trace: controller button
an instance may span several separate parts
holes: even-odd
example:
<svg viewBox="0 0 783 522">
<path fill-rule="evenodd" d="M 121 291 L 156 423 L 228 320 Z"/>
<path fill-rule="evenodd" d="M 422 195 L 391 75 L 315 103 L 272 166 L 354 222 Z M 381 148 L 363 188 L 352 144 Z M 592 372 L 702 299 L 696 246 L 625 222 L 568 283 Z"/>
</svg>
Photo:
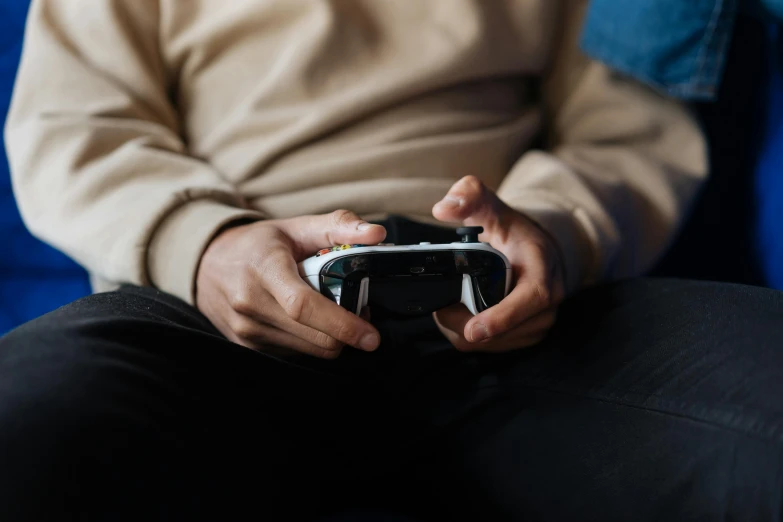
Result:
<svg viewBox="0 0 783 522">
<path fill-rule="evenodd" d="M 317 252 L 316 257 L 330 253 L 333 250 L 330 248 L 325 248 L 327 249 L 323 249 Z"/>
<path fill-rule="evenodd" d="M 433 243 L 429 242 L 420 242 L 419 245 L 430 245 Z"/>
</svg>

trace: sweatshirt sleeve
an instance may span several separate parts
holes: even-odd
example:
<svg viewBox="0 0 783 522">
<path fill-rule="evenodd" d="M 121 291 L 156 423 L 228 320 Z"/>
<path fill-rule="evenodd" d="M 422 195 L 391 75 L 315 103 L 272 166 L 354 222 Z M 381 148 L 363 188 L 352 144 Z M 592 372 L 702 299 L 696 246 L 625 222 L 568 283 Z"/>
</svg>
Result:
<svg viewBox="0 0 783 522">
<path fill-rule="evenodd" d="M 549 123 L 547 151 L 532 150 L 519 159 L 499 189 L 499 196 L 514 208 L 527 215 L 550 233 L 560 247 L 569 292 L 596 283 L 641 275 L 651 268 L 670 244 L 707 175 L 707 153 L 705 139 L 696 121 L 684 105 L 659 95 L 651 89 L 615 73 L 599 63 L 587 59 L 578 46 L 586 0 L 564 0 L 562 16 L 565 22 L 542 93 Z"/>
<path fill-rule="evenodd" d="M 168 95 L 173 83 L 160 53 L 159 8 L 157 1 L 91 0 L 33 0 L 28 17 L 23 52 L 5 132 L 14 191 L 24 222 L 34 235 L 64 252 L 99 278 L 111 282 L 155 286 L 193 304 L 194 280 L 200 257 L 209 241 L 221 227 L 240 219 L 261 219 L 262 215 L 245 207 L 236 189 L 208 164 L 188 155 L 177 112 Z"/>
</svg>

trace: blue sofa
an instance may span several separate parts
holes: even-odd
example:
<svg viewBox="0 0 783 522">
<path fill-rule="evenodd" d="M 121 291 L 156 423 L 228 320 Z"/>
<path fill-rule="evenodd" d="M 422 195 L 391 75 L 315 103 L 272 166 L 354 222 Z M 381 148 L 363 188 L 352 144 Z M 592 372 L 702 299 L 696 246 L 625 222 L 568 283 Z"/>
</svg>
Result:
<svg viewBox="0 0 783 522">
<path fill-rule="evenodd" d="M 759 153 L 757 145 L 778 135 L 779 143 L 783 143 L 783 105 L 778 98 L 772 105 L 773 111 L 765 110 L 771 68 L 763 67 L 764 60 L 746 60 L 747 56 L 765 56 L 769 45 L 757 22 L 743 20 L 739 25 L 733 53 L 728 66 L 731 80 L 724 85 L 723 102 L 697 107 L 711 140 L 714 173 L 679 239 L 653 274 L 657 275 L 716 280 L 783 287 L 783 174 L 779 171 L 783 162 L 783 150 L 768 146 L 758 169 L 754 159 Z M 32 237 L 24 227 L 13 199 L 5 158 L 0 151 L 0 328 L 0 335 L 17 325 L 89 293 L 88 279 L 84 271 L 65 256 Z M 20 52 L 27 5 L 27 0 L 0 2 L 0 116 L 5 117 Z M 753 136 L 747 129 L 766 129 L 766 133 Z M 748 100 L 756 100 L 757 106 L 753 107 Z M 778 65 L 782 60 L 769 62 Z"/>
<path fill-rule="evenodd" d="M 34 318 L 88 293 L 89 284 L 85 271 L 64 255 L 32 237 L 24 227 L 13 198 L 4 150 L 0 149 L 0 335 L 21 323 Z M 11 93 L 19 56 L 28 1 L 24 0 L 0 2 L 0 121 L 4 122 Z"/>
</svg>

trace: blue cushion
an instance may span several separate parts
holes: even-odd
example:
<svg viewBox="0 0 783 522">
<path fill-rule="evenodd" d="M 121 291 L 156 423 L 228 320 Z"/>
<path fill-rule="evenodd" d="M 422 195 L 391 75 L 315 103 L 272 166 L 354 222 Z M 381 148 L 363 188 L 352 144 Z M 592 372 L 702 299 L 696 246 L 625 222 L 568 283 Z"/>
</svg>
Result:
<svg viewBox="0 0 783 522">
<path fill-rule="evenodd" d="M 86 273 L 70 259 L 31 236 L 22 223 L 13 197 L 4 149 L 0 147 L 0 246 L 0 335 L 18 325 L 43 314 L 89 293 L 90 289 Z M 28 2 L 24 0 L 15 0 L 10 2 L 0 2 L 0 124 L 4 124 L 20 53 Z"/>
<path fill-rule="evenodd" d="M 774 288 L 783 289 L 783 37 L 779 28 L 772 28 L 772 39 L 775 50 L 771 57 L 771 80 L 769 86 L 769 101 L 767 119 L 766 137 L 759 161 L 755 180 L 756 184 L 757 216 L 758 223 L 757 232 L 757 243 L 759 256 L 768 284 Z"/>
</svg>

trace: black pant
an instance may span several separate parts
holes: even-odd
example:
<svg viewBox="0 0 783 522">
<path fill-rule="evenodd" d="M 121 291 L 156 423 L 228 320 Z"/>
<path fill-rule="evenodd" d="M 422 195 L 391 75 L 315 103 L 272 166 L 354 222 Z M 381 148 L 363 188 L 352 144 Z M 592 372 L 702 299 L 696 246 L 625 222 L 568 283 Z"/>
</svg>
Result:
<svg viewBox="0 0 783 522">
<path fill-rule="evenodd" d="M 133 288 L 87 297 L 23 326 L 0 339 L 0 520 L 298 520 L 359 508 L 394 512 L 425 520 L 781 520 L 783 505 L 783 294 L 759 288 L 669 280 L 638 279 L 585 291 L 567 302 L 550 337 L 538 347 L 504 355 L 466 355 L 451 349 L 428 318 L 408 320 L 375 317 L 384 342 L 373 355 L 348 349 L 337 361 L 274 358 L 230 344 L 195 310 L 172 297 L 149 289 Z"/>
</svg>

